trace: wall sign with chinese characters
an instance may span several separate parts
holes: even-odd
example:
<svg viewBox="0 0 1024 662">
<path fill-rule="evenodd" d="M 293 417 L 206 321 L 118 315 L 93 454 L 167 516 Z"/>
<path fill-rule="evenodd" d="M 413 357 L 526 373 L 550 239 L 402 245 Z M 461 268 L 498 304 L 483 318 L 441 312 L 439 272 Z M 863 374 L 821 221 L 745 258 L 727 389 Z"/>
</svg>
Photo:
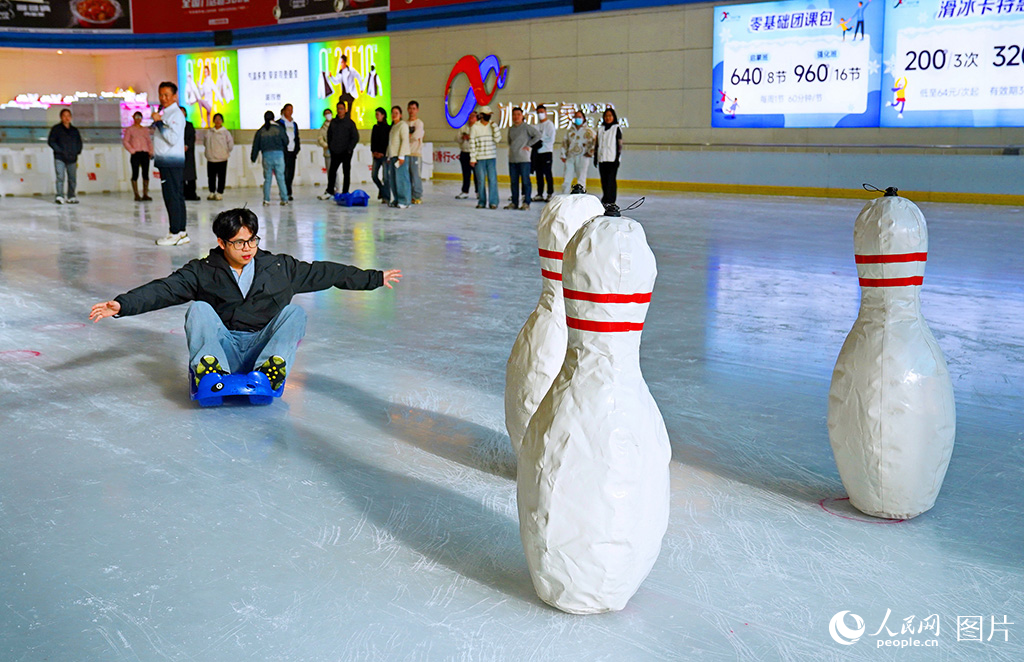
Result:
<svg viewBox="0 0 1024 662">
<path fill-rule="evenodd" d="M 537 110 L 538 105 L 544 105 L 550 120 L 555 123 L 556 129 L 568 129 L 572 123 L 572 118 L 578 110 L 584 111 L 589 126 L 595 127 L 602 122 L 602 114 L 606 108 L 616 109 L 613 103 L 538 102 L 530 101 L 516 103 L 499 103 L 499 128 L 506 128 L 512 125 L 512 110 L 517 107 L 523 110 L 525 123 L 532 124 L 538 123 Z M 618 120 L 621 128 L 629 128 L 628 118 L 619 115 Z"/>
<path fill-rule="evenodd" d="M 918 0 L 886 6 L 885 52 L 881 115 L 881 125 L 888 127 L 956 126 L 976 127 L 1024 126 L 1024 0 Z"/>
<path fill-rule="evenodd" d="M 264 124 L 263 118 L 265 111 L 270 110 L 278 117 L 285 103 L 293 104 L 293 118 L 299 122 L 302 129 L 311 128 L 304 123 L 308 120 L 310 111 L 308 83 L 309 77 L 306 43 L 293 45 L 243 49 L 237 50 L 240 97 L 242 101 L 240 109 L 240 123 L 242 129 L 257 129 Z"/>
<path fill-rule="evenodd" d="M 712 94 L 712 127 L 842 127 L 877 126 L 883 29 L 883 0 L 813 0 L 809 2 L 789 1 L 715 7 Z"/>
</svg>

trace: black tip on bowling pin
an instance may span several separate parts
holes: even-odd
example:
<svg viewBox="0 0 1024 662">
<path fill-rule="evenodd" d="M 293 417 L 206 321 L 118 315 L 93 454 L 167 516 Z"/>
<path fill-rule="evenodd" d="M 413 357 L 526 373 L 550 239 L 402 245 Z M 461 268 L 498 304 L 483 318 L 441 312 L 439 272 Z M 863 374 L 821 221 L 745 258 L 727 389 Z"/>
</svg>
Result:
<svg viewBox="0 0 1024 662">
<path fill-rule="evenodd" d="M 610 217 L 621 217 L 621 213 L 619 208 L 615 203 L 605 204 L 605 216 Z"/>
<path fill-rule="evenodd" d="M 583 185 L 576 183 L 578 184 L 573 185 L 571 190 L 571 194 L 585 194 L 586 190 Z"/>
<path fill-rule="evenodd" d="M 888 187 L 884 192 L 884 197 L 898 197 L 898 189 L 895 187 Z M 861 185 L 865 190 L 875 192 L 882 192 L 882 190 L 871 184 L 865 183 Z"/>
</svg>

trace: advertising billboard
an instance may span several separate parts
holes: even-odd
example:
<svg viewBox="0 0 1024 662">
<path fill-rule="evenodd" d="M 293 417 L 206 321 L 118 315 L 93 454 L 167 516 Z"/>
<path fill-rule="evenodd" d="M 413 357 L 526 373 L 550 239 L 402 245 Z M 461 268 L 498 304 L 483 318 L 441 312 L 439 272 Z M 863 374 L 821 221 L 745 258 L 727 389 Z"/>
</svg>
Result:
<svg viewBox="0 0 1024 662">
<path fill-rule="evenodd" d="M 370 129 L 376 122 L 374 112 L 377 107 L 384 107 L 390 117 L 391 94 L 390 40 L 388 36 L 374 36 L 324 42 L 315 42 L 308 45 L 308 89 L 310 126 L 316 128 L 323 122 L 323 112 L 326 108 L 333 111 L 341 100 L 350 106 L 350 114 L 359 129 Z"/>
<path fill-rule="evenodd" d="M 99 32 L 132 32 L 130 0 L 0 0 L 0 30 L 94 31 Z"/>
<path fill-rule="evenodd" d="M 300 124 L 300 128 L 311 128 L 303 125 L 303 119 L 309 117 L 309 106 L 307 46 L 302 44 L 242 49 L 238 50 L 238 67 L 239 85 L 242 101 L 240 110 L 241 129 L 257 129 L 264 124 L 263 114 L 270 109 L 279 118 L 281 108 L 287 103 L 293 104 L 293 116 Z"/>
<path fill-rule="evenodd" d="M 1024 0 L 904 0 L 893 6 L 886 6 L 885 53 L 880 116 L 882 127 L 958 126 L 972 127 L 1024 126 Z"/>
<path fill-rule="evenodd" d="M 384 12 L 388 11 L 388 0 L 278 0 L 277 15 L 280 22 L 286 22 L 300 20 L 320 20 L 362 14 Z"/>
<path fill-rule="evenodd" d="M 179 102 L 187 117 L 197 129 L 212 127 L 212 117 L 218 113 L 223 115 L 225 129 L 242 129 L 240 122 L 239 82 L 237 53 L 232 50 L 210 51 L 177 55 L 178 88 Z"/>
<path fill-rule="evenodd" d="M 861 127 L 878 125 L 883 38 L 884 3 L 870 0 L 787 1 L 715 7 L 712 86 L 712 127 Z"/>
<path fill-rule="evenodd" d="M 272 25 L 276 24 L 275 9 L 278 0 L 136 0 L 132 8 L 132 28 L 135 33 L 174 33 L 231 30 Z"/>
</svg>

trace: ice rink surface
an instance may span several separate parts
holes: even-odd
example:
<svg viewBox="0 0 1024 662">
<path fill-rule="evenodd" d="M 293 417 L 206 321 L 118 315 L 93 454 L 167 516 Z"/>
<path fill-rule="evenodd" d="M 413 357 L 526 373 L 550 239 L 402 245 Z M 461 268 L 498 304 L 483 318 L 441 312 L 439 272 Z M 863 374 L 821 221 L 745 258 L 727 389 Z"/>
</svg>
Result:
<svg viewBox="0 0 1024 662">
<path fill-rule="evenodd" d="M 510 346 L 541 291 L 535 228 L 541 205 L 528 212 L 476 210 L 472 200 L 454 201 L 454 183 L 427 186 L 424 204 L 404 210 L 340 208 L 299 187 L 295 206 L 261 208 L 257 189 L 229 190 L 223 202 L 189 202 L 190 245 L 168 249 L 152 244 L 168 227 L 160 200 L 140 206 L 124 195 L 84 196 L 79 206 L 56 206 L 47 198 L 0 199 L 0 661 L 604 660 L 1024 660 L 1024 209 L 1011 207 L 921 204 L 931 232 L 922 309 L 948 361 L 957 399 L 958 429 L 952 461 L 936 507 L 915 520 L 895 524 L 861 516 L 846 504 L 824 423 L 831 370 L 860 303 L 851 232 L 862 201 L 654 193 L 631 216 L 643 224 L 660 267 L 641 347 L 643 372 L 665 418 L 673 447 L 671 519 L 659 561 L 628 607 L 620 613 L 582 617 L 560 613 L 536 599 L 518 537 L 513 454 L 503 424 L 504 369 Z M 294 300 L 309 312 L 308 330 L 282 399 L 268 407 L 199 408 L 188 400 L 182 307 L 89 325 L 88 308 L 206 254 L 215 241 L 209 227 L 215 211 L 245 202 L 259 214 L 264 248 L 309 260 L 334 260 L 370 268 L 401 268 L 406 277 L 394 291 L 305 293 Z M 863 619 L 861 640 L 844 646 L 830 637 L 829 621 L 842 610 Z M 645 192 L 622 191 L 622 207 Z"/>
</svg>

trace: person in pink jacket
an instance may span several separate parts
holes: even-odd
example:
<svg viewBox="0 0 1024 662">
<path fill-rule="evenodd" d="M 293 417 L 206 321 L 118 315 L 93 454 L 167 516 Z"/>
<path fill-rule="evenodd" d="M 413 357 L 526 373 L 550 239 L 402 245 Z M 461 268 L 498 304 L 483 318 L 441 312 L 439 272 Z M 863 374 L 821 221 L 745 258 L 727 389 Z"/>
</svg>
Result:
<svg viewBox="0 0 1024 662">
<path fill-rule="evenodd" d="M 122 141 L 123 146 L 130 155 L 130 160 L 132 171 L 131 184 L 133 189 L 135 201 L 152 201 L 148 194 L 149 182 L 149 164 L 154 152 L 154 148 L 149 127 L 142 126 L 143 115 L 140 111 L 133 114 L 133 125 L 125 129 Z M 143 182 L 143 193 L 140 197 L 137 181 L 141 170 Z"/>
</svg>

